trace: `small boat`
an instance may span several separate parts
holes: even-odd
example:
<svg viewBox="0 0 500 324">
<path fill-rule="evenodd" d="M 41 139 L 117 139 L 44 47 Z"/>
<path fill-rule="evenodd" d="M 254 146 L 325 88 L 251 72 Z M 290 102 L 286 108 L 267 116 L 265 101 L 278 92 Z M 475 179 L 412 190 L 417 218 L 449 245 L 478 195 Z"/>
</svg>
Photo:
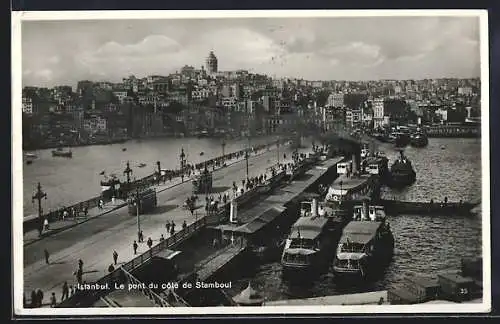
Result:
<svg viewBox="0 0 500 324">
<path fill-rule="evenodd" d="M 105 174 L 105 170 L 103 170 L 98 174 L 100 175 L 104 175 Z"/>
<path fill-rule="evenodd" d="M 69 151 L 65 151 L 61 148 L 57 148 L 56 150 L 52 150 L 52 156 L 55 157 L 63 157 L 72 158 L 72 152 L 70 149 Z"/>
<path fill-rule="evenodd" d="M 146 164 L 145 163 L 141 163 L 137 165 L 139 166 L 137 167 L 142 168 L 146 166 Z"/>
<path fill-rule="evenodd" d="M 32 159 L 36 159 L 38 156 L 36 154 L 32 153 L 27 153 L 25 154 L 26 158 Z"/>
<path fill-rule="evenodd" d="M 441 149 L 444 150 L 447 148 L 443 145 L 442 147 L 441 145 Z"/>
<path fill-rule="evenodd" d="M 33 163 L 33 160 L 27 160 L 26 162 L 28 165 Z"/>
<path fill-rule="evenodd" d="M 411 146 L 416 147 L 424 147 L 428 145 L 428 139 L 426 135 L 422 132 L 417 132 L 413 134 L 412 133 L 410 140 L 410 142 Z"/>
<path fill-rule="evenodd" d="M 200 152 L 200 156 L 203 156 L 204 154 L 204 152 Z"/>
<path fill-rule="evenodd" d="M 122 148 L 122 151 L 127 151 L 127 148 Z"/>
</svg>

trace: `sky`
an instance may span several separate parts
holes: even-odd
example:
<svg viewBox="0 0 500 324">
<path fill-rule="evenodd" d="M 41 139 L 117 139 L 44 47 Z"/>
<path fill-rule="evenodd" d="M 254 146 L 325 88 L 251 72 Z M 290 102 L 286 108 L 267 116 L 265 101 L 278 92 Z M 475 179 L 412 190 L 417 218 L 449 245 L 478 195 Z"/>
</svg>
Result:
<svg viewBox="0 0 500 324">
<path fill-rule="evenodd" d="M 302 78 L 308 80 L 366 80 L 389 79 L 416 79 L 450 77 L 465 78 L 480 76 L 479 28 L 479 18 L 475 17 L 337 17 L 315 18 L 258 18 L 180 19 L 23 21 L 22 26 L 22 69 L 24 86 L 52 86 L 65 84 L 75 86 L 78 80 L 108 81 L 117 82 L 131 74 L 142 77 L 152 74 L 163 75 L 175 72 L 187 64 L 201 69 L 210 50 L 215 52 L 218 59 L 220 71 L 243 69 L 276 77 Z"/>
</svg>

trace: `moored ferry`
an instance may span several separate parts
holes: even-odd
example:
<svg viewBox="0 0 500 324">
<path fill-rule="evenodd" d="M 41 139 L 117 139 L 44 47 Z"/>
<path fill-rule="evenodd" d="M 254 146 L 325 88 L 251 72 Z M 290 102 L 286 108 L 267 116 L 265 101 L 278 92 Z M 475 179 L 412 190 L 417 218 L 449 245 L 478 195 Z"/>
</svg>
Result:
<svg viewBox="0 0 500 324">
<path fill-rule="evenodd" d="M 398 188 L 399 187 L 403 187 L 411 184 L 415 182 L 416 178 L 416 173 L 414 169 L 410 160 L 404 155 L 402 149 L 400 152 L 400 157 L 391 165 L 389 179 L 388 177 L 388 182 L 389 186 Z"/>
<path fill-rule="evenodd" d="M 305 273 L 312 274 L 327 270 L 329 262 L 334 256 L 333 249 L 340 235 L 341 221 L 332 216 L 327 207 L 317 205 L 317 200 L 313 199 L 312 201 L 306 201 L 301 203 L 301 216 L 292 226 L 289 236 L 286 240 L 281 259 L 282 269 L 283 275 L 303 274 Z M 305 279 L 301 275 L 300 279 Z"/>
<path fill-rule="evenodd" d="M 365 278 L 371 274 L 375 274 L 380 270 L 384 269 L 393 256 L 394 244 L 394 238 L 390 228 L 389 224 L 386 220 L 386 215 L 383 206 L 369 205 L 365 200 L 363 205 L 356 205 L 353 209 L 353 220 L 345 226 L 338 244 L 337 251 L 333 265 L 333 270 L 337 276 L 348 275 L 353 275 Z"/>
<path fill-rule="evenodd" d="M 363 169 L 361 173 L 357 171 L 359 167 L 356 163 L 352 163 L 352 161 L 337 164 L 337 172 L 340 176 L 329 186 L 325 199 L 336 215 L 344 219 L 348 219 L 352 212 L 352 206 L 355 202 L 363 199 L 367 197 L 372 198 L 378 198 L 381 182 L 380 173 L 375 175 L 375 171 L 381 172 L 383 169 L 383 158 L 375 159 L 368 165 L 373 168 L 372 172 L 367 172 Z"/>
</svg>

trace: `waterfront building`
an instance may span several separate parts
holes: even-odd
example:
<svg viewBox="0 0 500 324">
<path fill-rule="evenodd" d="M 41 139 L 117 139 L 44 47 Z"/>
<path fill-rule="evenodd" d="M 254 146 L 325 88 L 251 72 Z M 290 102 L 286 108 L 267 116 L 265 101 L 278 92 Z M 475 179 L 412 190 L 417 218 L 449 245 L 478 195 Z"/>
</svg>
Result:
<svg viewBox="0 0 500 324">
<path fill-rule="evenodd" d="M 33 103 L 32 98 L 23 96 L 22 99 L 22 112 L 29 115 L 33 114 Z"/>
<path fill-rule="evenodd" d="M 373 115 L 373 121 L 374 125 L 373 126 L 375 129 L 384 127 L 385 126 L 384 115 L 385 117 L 384 110 L 384 98 L 375 98 L 372 103 Z"/>
</svg>

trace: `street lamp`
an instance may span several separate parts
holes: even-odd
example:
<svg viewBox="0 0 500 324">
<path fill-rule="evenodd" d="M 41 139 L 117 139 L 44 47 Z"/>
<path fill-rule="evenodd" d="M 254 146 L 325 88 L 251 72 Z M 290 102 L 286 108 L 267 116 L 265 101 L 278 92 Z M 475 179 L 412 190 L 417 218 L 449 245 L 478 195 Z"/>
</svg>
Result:
<svg viewBox="0 0 500 324">
<path fill-rule="evenodd" d="M 42 232 L 43 225 L 42 214 L 42 210 L 41 201 L 43 198 L 47 199 L 47 195 L 46 193 L 42 191 L 42 188 L 40 182 L 38 182 L 37 189 L 37 191 L 33 194 L 32 199 L 32 203 L 34 203 L 35 199 L 38 201 L 38 212 L 39 222 L 40 222 L 38 230 L 39 230 L 39 236 L 41 236 Z"/>
<path fill-rule="evenodd" d="M 221 144 L 222 148 L 222 155 L 224 161 L 225 159 L 225 149 L 226 143 L 224 139 L 223 140 Z"/>
<path fill-rule="evenodd" d="M 185 155 L 184 150 L 185 149 L 181 148 L 180 160 L 181 168 L 181 179 L 183 183 L 184 181 L 184 172 L 186 160 L 185 162 Z"/>
<path fill-rule="evenodd" d="M 280 162 L 279 163 L 280 155 L 279 149 L 280 145 L 280 138 L 278 135 L 277 144 L 277 160 L 278 166 Z"/>
<path fill-rule="evenodd" d="M 141 230 L 140 223 L 140 216 L 139 218 L 140 213 L 139 211 L 140 205 L 139 190 L 137 187 L 136 191 L 136 195 L 134 205 L 135 203 L 136 209 L 136 213 L 138 233 L 138 240 L 140 240 L 140 234 Z"/>
<path fill-rule="evenodd" d="M 131 170 L 129 161 L 127 161 L 126 166 L 126 167 L 123 173 L 126 174 L 127 178 L 127 182 L 129 185 L 130 181 L 130 174 L 133 173 L 132 168 Z"/>
</svg>

